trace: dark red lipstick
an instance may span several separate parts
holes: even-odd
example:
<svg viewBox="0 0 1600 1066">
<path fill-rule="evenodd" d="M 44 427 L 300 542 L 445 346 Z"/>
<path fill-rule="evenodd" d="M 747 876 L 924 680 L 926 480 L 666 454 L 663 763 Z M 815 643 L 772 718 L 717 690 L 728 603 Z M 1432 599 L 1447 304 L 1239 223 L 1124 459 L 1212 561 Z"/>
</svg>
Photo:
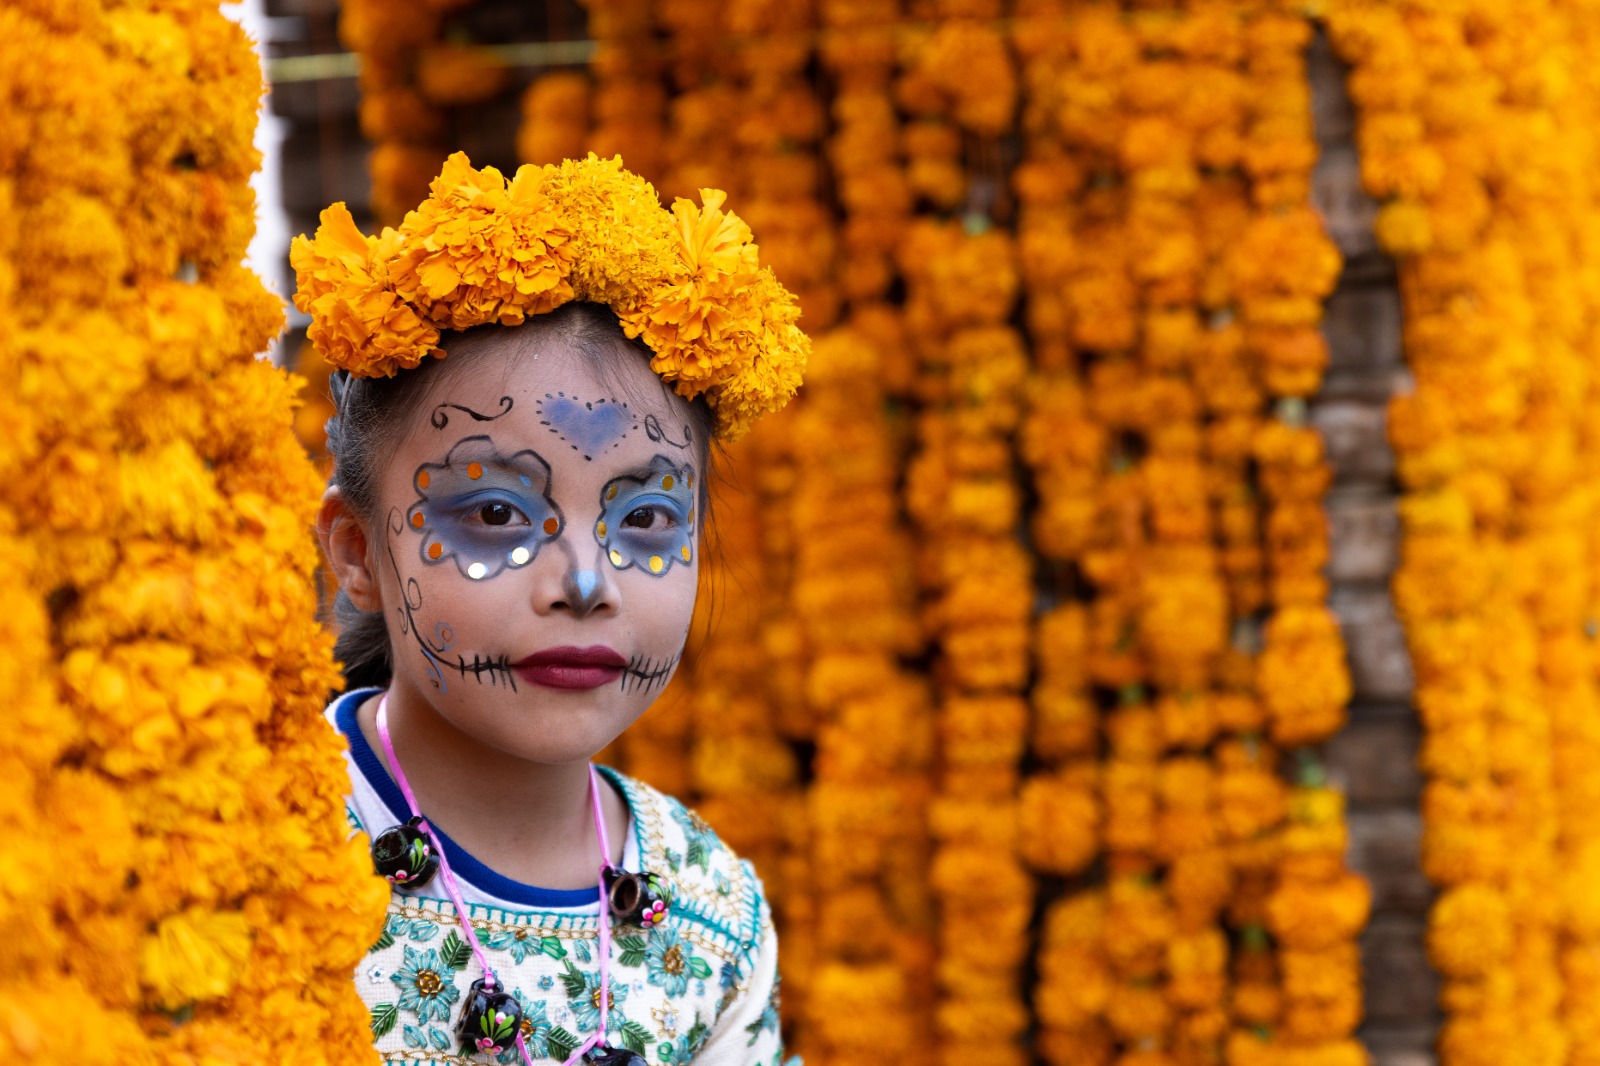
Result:
<svg viewBox="0 0 1600 1066">
<path fill-rule="evenodd" d="M 518 677 L 531 684 L 560 689 L 587 690 L 615 681 L 627 665 L 627 660 L 613 648 L 602 645 L 588 647 L 562 646 L 540 651 L 511 664 Z"/>
</svg>

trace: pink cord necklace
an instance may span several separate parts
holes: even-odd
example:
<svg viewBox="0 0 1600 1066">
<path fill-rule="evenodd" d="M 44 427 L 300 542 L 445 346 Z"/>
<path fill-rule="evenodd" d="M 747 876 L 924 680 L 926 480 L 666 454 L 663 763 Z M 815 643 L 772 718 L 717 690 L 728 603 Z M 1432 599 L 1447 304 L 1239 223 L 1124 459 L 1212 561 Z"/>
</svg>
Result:
<svg viewBox="0 0 1600 1066">
<path fill-rule="evenodd" d="M 423 817 L 393 747 L 387 721 L 387 692 L 379 700 L 376 716 L 377 731 L 395 779 L 407 803 L 411 818 L 406 824 L 386 831 L 373 841 L 373 853 L 380 870 L 396 885 L 421 886 L 437 870 L 471 951 L 482 968 L 484 975 L 472 984 L 456 1030 L 467 1050 L 495 1055 L 504 1051 L 514 1042 L 526 1066 L 534 1065 L 522 1033 L 523 1009 L 498 980 L 480 944 L 436 833 Z M 591 763 L 589 773 L 594 822 L 601 855 L 598 919 L 599 959 L 599 1014 L 596 1032 L 571 1053 L 564 1066 L 573 1066 L 586 1056 L 596 1064 L 638 1060 L 630 1051 L 619 1052 L 605 1046 L 609 1015 L 608 961 L 610 952 L 608 881 L 614 882 L 617 875 L 609 860 L 610 848 L 601 806 L 599 776 Z"/>
</svg>

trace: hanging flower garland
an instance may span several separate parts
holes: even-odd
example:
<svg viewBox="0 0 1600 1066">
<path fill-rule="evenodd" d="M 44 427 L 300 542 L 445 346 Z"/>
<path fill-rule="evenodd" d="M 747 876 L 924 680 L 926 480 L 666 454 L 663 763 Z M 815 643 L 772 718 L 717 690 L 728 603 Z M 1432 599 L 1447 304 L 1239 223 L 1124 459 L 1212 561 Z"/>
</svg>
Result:
<svg viewBox="0 0 1600 1066">
<path fill-rule="evenodd" d="M 1487 1062 L 1513 1055 L 1538 1063 L 1591 1061 L 1600 1051 L 1591 996 L 1600 944 L 1587 876 L 1594 860 L 1592 775 L 1577 768 L 1597 753 L 1590 715 L 1594 699 L 1595 499 L 1586 485 L 1596 398 L 1589 371 L 1597 307 L 1584 278 L 1597 231 L 1593 178 L 1596 89 L 1582 47 L 1595 39 L 1590 15 L 1559 4 L 1462 12 L 1338 2 L 1327 13 L 1331 39 L 1351 68 L 1364 184 L 1381 202 L 1378 238 L 1399 263 L 1407 359 L 1416 387 L 1390 404 L 1390 426 L 1404 492 L 1402 560 L 1392 586 L 1416 673 L 1416 703 L 1424 725 L 1423 870 L 1441 891 L 1429 917 L 1428 956 L 1442 976 L 1440 1058 L 1448 1066 Z"/>
<path fill-rule="evenodd" d="M 591 87 L 587 75 L 578 71 L 553 71 L 536 76 L 523 92 L 521 99 L 521 122 L 517 132 L 517 153 L 519 162 L 543 165 L 583 156 L 590 129 L 589 114 Z M 693 188 L 717 187 L 708 182 Z"/>
<path fill-rule="evenodd" d="M 815 777 L 805 797 L 812 835 L 807 894 L 814 900 L 809 953 L 802 942 L 802 1029 L 809 1054 L 826 1062 L 852 1060 L 890 1042 L 913 1043 L 929 1024 L 927 975 L 934 959 L 925 838 L 917 828 L 925 808 L 933 740 L 926 687 L 896 661 L 920 646 L 909 545 L 899 524 L 893 493 L 899 449 L 882 415 L 884 403 L 877 346 L 848 326 L 826 335 L 808 382 L 808 396 L 791 421 L 795 455 L 813 457 L 796 471 L 793 493 L 795 564 L 792 592 L 796 622 L 806 650 L 805 696 L 815 715 Z"/>
<path fill-rule="evenodd" d="M 1023 786 L 1024 838 L 1069 819 L 1100 831 L 1025 847 L 1030 863 L 1045 875 L 1072 875 L 1103 856 L 1109 884 L 1068 894 L 1047 913 L 1035 1001 L 1043 1053 L 1054 1063 L 1108 1062 L 1119 1053 L 1154 1063 L 1349 1054 L 1361 1007 L 1354 938 L 1365 918 L 1366 888 L 1344 871 L 1342 805 L 1312 774 L 1290 792 L 1278 776 L 1277 746 L 1317 743 L 1338 728 L 1350 685 L 1320 574 L 1327 548 L 1320 499 L 1329 479 L 1317 439 L 1290 403 L 1269 414 L 1272 398 L 1307 396 L 1321 379 L 1316 321 L 1339 262 L 1305 204 L 1314 156 L 1302 56 L 1309 24 L 1247 3 L 1170 16 L 1126 14 L 1108 4 L 1065 20 L 1058 4 L 1033 3 L 1015 29 L 1029 91 L 1024 162 L 1016 173 L 1027 319 L 1044 380 L 1033 389 L 1022 445 L 1040 497 L 1033 535 L 1043 557 L 1071 564 L 1089 585 L 1040 620 L 1032 749 L 1049 767 Z M 1308 908 L 1323 898 L 1343 901 L 1319 924 L 1307 924 Z"/>
<path fill-rule="evenodd" d="M 663 79 L 663 52 L 656 38 L 656 4 L 649 0 L 584 0 L 590 37 L 598 43 L 589 68 L 594 81 L 588 149 L 603 157 L 622 155 L 630 169 L 657 183 L 665 170 L 666 112 L 667 91 Z"/>
<path fill-rule="evenodd" d="M 448 107 L 478 103 L 497 95 L 509 76 L 504 64 L 480 48 L 448 38 L 448 16 L 473 4 L 476 0 L 414 0 L 401 10 L 383 0 L 346 0 L 340 5 L 338 25 L 339 40 L 359 58 L 361 99 L 359 118 L 363 136 L 374 145 L 368 164 L 371 185 L 370 206 L 379 224 L 396 225 L 406 210 L 426 197 L 429 183 L 448 154 Z"/>
<path fill-rule="evenodd" d="M 919 219 L 907 230 L 897 251 L 906 286 L 905 337 L 918 359 L 913 389 L 921 404 L 906 485 L 906 508 L 918 530 L 917 564 L 923 585 L 925 625 L 936 648 L 936 720 L 941 771 L 928 819 L 936 845 L 929 879 L 939 910 L 936 1025 L 946 1061 L 1022 1062 L 1029 1019 L 1020 984 L 1033 908 L 1033 881 L 1017 856 L 1015 795 L 1026 732 L 1033 563 L 1015 535 L 1022 501 L 1010 469 L 1029 361 L 1021 335 L 1008 324 L 1018 289 L 1015 241 L 985 214 L 997 189 L 970 185 L 962 156 L 962 136 L 975 137 L 974 160 L 998 157 L 994 139 L 1009 123 L 1017 100 L 1012 56 L 992 24 L 1000 5 L 977 2 L 926 35 L 911 34 L 895 95 L 919 120 L 906 130 L 907 178 L 913 195 L 945 210 L 972 198 L 966 221 Z M 996 75 L 960 81 L 955 71 L 969 62 Z"/>
<path fill-rule="evenodd" d="M 297 382 L 254 356 L 281 327 L 281 310 L 255 277 L 238 266 L 253 230 L 252 137 L 261 85 L 258 61 L 242 31 L 211 6 L 178 3 L 156 11 L 93 3 L 12 5 L 0 14 L 0 91 L 9 117 L 0 134 L 0 305 L 12 326 L 0 346 L 6 428 L 0 442 L 15 477 L 0 502 L 14 557 L 4 594 L 8 652 L 0 683 L 9 711 L 0 793 L 13 875 L 0 890 L 0 1050 L 12 1061 L 168 1061 L 292 1059 L 315 1047 L 319 1061 L 358 1063 L 370 1056 L 369 1031 L 349 974 L 379 927 L 387 891 L 342 819 L 346 780 L 337 740 L 320 715 L 337 673 L 314 617 L 316 552 L 308 534 L 320 482 L 291 433 Z"/>
</svg>

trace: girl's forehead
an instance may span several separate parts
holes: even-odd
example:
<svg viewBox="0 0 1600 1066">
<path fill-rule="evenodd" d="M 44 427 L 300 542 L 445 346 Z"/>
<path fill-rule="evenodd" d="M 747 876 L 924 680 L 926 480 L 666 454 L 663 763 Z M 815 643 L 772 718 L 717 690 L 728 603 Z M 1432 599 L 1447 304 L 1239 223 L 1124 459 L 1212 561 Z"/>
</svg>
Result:
<svg viewBox="0 0 1600 1066">
<path fill-rule="evenodd" d="M 435 453 L 442 454 L 466 436 L 487 436 L 504 454 L 533 449 L 559 470 L 583 471 L 601 479 L 614 469 L 634 466 L 658 453 L 689 463 L 698 452 L 686 402 L 668 392 L 642 357 L 631 361 L 624 352 L 599 364 L 567 346 L 552 345 L 476 353 L 471 366 L 445 378 L 427 397 L 427 416 L 418 419 L 408 441 L 408 458 L 424 461 Z"/>
</svg>

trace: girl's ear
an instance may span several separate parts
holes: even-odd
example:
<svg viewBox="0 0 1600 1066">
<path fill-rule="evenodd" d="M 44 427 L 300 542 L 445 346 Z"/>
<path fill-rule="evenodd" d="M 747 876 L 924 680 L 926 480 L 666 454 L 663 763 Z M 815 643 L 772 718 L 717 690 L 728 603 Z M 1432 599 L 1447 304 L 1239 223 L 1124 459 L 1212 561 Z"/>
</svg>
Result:
<svg viewBox="0 0 1600 1066">
<path fill-rule="evenodd" d="M 317 517 L 316 531 L 325 556 L 337 582 L 357 608 L 370 612 L 379 610 L 381 606 L 376 578 L 370 562 L 369 544 L 365 525 L 351 509 L 337 486 L 330 485 L 325 491 Z"/>
</svg>

